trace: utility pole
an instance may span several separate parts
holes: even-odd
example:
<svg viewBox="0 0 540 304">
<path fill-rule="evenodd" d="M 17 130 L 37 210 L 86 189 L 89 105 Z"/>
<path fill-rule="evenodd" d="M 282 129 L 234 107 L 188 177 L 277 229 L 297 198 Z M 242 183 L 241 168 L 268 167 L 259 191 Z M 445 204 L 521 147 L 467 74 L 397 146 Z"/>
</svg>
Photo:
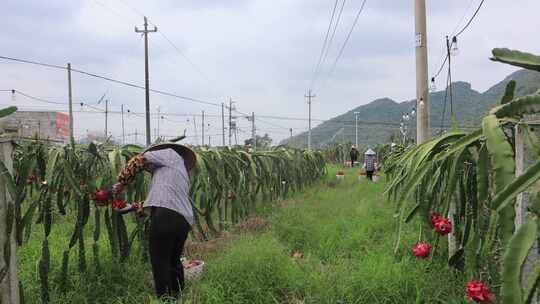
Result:
<svg viewBox="0 0 540 304">
<path fill-rule="evenodd" d="M 72 91 L 71 70 L 71 64 L 69 63 L 67 64 L 68 78 L 68 86 L 69 106 L 69 120 L 70 136 L 70 140 L 71 144 L 74 144 L 74 136 L 73 115 L 73 108 Z"/>
<path fill-rule="evenodd" d="M 253 149 L 255 150 L 257 146 L 256 140 L 256 136 L 255 119 L 255 115 L 253 111 L 252 113 L 251 119 L 252 125 L 252 133 Z"/>
<path fill-rule="evenodd" d="M 311 90 L 310 88 L 308 95 L 306 95 L 304 96 L 308 99 L 309 113 L 309 122 L 308 141 L 308 150 L 311 150 L 311 110 L 312 98 L 316 97 L 317 96 L 313 95 Z"/>
<path fill-rule="evenodd" d="M 427 42 L 426 9 L 425 0 L 415 0 L 415 23 L 416 45 L 416 88 L 417 102 L 416 106 L 417 112 L 417 144 L 421 144 L 427 141 L 430 137 L 429 124 L 429 106 L 428 83 L 428 75 Z"/>
<path fill-rule="evenodd" d="M 124 146 L 125 144 L 125 133 L 124 116 L 124 106 L 122 103 L 121 108 L 121 115 L 122 131 L 122 142 Z"/>
<path fill-rule="evenodd" d="M 109 99 L 105 100 L 105 135 L 104 137 L 106 141 L 108 137 L 108 105 Z"/>
<path fill-rule="evenodd" d="M 448 36 L 446 36 L 447 53 L 448 61 L 449 72 L 448 73 L 449 85 L 448 90 L 449 88 L 450 106 L 450 115 L 451 121 L 452 123 L 454 117 L 453 106 L 453 100 L 452 83 L 451 64 L 451 54 L 451 48 L 450 41 Z"/>
<path fill-rule="evenodd" d="M 225 145 L 225 118 L 224 109 L 225 107 L 223 102 L 222 104 L 222 144 L 223 148 Z"/>
<path fill-rule="evenodd" d="M 195 135 L 194 133 L 195 137 L 195 142 L 197 145 L 198 141 L 198 135 L 196 122 L 196 118 L 194 115 L 193 119 L 194 129 Z"/>
<path fill-rule="evenodd" d="M 138 138 L 138 132 L 136 128 L 135 130 L 135 144 L 137 144 Z"/>
<path fill-rule="evenodd" d="M 292 142 L 293 134 L 293 129 L 291 128 L 289 129 L 290 135 L 290 142 Z"/>
<path fill-rule="evenodd" d="M 208 146 L 211 147 L 211 137 L 209 134 L 208 139 Z"/>
<path fill-rule="evenodd" d="M 202 112 L 202 124 L 201 122 L 202 130 L 202 146 L 204 146 L 205 142 L 205 113 L 203 109 Z"/>
<path fill-rule="evenodd" d="M 229 148 L 231 148 L 232 142 L 232 107 L 233 101 L 232 103 L 232 98 L 230 98 L 229 103 Z"/>
<path fill-rule="evenodd" d="M 157 27 L 154 26 L 154 29 L 150 30 L 148 28 L 148 23 L 146 15 L 144 18 L 144 30 L 140 30 L 135 26 L 135 33 L 142 33 L 144 37 L 145 45 L 145 94 L 146 102 L 145 100 L 146 120 L 146 144 L 149 146 L 151 143 L 151 138 L 150 115 L 150 105 L 149 82 L 149 74 L 148 51 L 148 33 L 157 32 Z"/>
<path fill-rule="evenodd" d="M 161 108 L 159 107 L 157 108 L 158 112 L 158 126 L 156 134 L 156 140 L 159 139 L 159 122 L 161 119 Z"/>
<path fill-rule="evenodd" d="M 360 113 L 361 112 L 354 112 L 355 116 L 355 143 L 358 148 L 358 117 Z"/>
</svg>

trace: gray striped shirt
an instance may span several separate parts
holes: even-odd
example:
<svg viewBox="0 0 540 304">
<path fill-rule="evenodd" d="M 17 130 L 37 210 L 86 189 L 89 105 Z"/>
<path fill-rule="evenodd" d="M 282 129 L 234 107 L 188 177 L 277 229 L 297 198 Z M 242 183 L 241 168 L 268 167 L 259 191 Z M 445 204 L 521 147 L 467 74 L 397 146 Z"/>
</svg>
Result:
<svg viewBox="0 0 540 304">
<path fill-rule="evenodd" d="M 170 209 L 183 215 L 189 224 L 193 225 L 194 218 L 192 206 L 190 202 L 189 191 L 189 177 L 184 163 L 184 159 L 176 152 L 171 148 L 166 149 L 144 152 L 146 163 L 150 165 L 152 176 L 150 190 L 143 207 L 161 207 Z"/>
<path fill-rule="evenodd" d="M 375 163 L 376 161 L 375 156 L 369 155 L 365 155 L 364 165 L 367 172 L 368 171 L 374 171 L 375 169 Z"/>
</svg>

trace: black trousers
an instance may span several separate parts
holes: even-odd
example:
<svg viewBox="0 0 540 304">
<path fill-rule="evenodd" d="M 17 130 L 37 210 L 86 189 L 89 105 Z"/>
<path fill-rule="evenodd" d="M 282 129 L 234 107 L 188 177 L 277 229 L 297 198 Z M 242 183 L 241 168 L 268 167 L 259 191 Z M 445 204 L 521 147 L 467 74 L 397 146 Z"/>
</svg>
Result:
<svg viewBox="0 0 540 304">
<path fill-rule="evenodd" d="M 150 223 L 149 248 L 156 293 L 158 297 L 162 297 L 166 296 L 173 297 L 178 297 L 180 291 L 184 286 L 184 277 L 183 266 L 180 259 L 183 251 L 184 245 L 191 227 L 184 217 L 180 214 L 170 209 L 158 207 L 152 207 Z"/>
<path fill-rule="evenodd" d="M 373 175 L 374 171 L 373 170 L 371 171 L 366 170 L 366 176 L 369 180 L 373 180 Z"/>
</svg>

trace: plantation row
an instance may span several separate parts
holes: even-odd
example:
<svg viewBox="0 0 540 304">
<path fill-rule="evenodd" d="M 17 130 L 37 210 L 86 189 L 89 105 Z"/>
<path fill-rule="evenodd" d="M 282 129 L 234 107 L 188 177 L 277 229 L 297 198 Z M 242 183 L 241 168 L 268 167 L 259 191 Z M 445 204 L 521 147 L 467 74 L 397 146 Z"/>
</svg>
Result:
<svg viewBox="0 0 540 304">
<path fill-rule="evenodd" d="M 514 98 L 516 82 L 510 81 L 499 106 L 493 108 L 483 120 L 481 129 L 468 134 L 455 129 L 422 145 L 396 150 L 386 162 L 386 171 L 390 180 L 387 190 L 389 197 L 396 202 L 396 216 L 399 222 L 396 250 L 400 247 L 401 226 L 419 216 L 426 223 L 419 230 L 419 239 L 424 240 L 416 246 L 417 256 L 428 257 L 432 248 L 447 247 L 449 265 L 462 270 L 470 281 L 467 290 L 468 299 L 481 303 L 492 303 L 498 293 L 502 303 L 532 303 L 540 281 L 540 265 L 535 250 L 531 250 L 539 240 L 538 221 L 540 214 L 540 200 L 538 184 L 540 177 L 540 142 L 532 127 L 531 115 L 540 114 L 540 94 Z M 540 71 L 540 57 L 506 49 L 494 49 L 493 60 Z M 523 155 L 527 151 L 534 164 L 522 171 Z M 528 192 L 528 203 L 521 196 L 516 199 L 522 192 Z M 538 265 L 529 265 L 531 260 Z M 445 236 L 444 242 L 440 239 Z"/>
<path fill-rule="evenodd" d="M 3 167 L 3 181 L 7 184 L 13 202 L 8 209 L 8 228 L 15 222 L 17 243 L 20 247 L 37 235 L 31 229 L 42 229 L 42 248 L 39 271 L 43 304 L 49 301 L 49 286 L 51 266 L 48 238 L 57 221 L 66 219 L 73 224 L 71 238 L 66 240 L 61 266 L 58 286 L 67 289 L 70 255 L 77 254 L 77 265 L 79 272 L 84 273 L 88 270 L 87 251 L 84 238 L 91 238 L 93 269 L 99 269 L 100 254 L 98 242 L 103 236 L 108 239 L 111 256 L 119 261 L 125 261 L 133 251 L 134 244 L 138 244 L 142 258 L 146 259 L 147 240 L 146 233 L 147 219 L 138 212 L 122 215 L 116 211 L 128 202 L 142 204 L 146 196 L 150 177 L 141 172 L 127 189 L 125 198 L 113 198 L 110 191 L 120 171 L 129 159 L 142 151 L 140 147 L 130 145 L 119 148 L 102 145 L 69 145 L 62 147 L 31 143 L 22 143 L 15 148 L 13 177 Z M 192 236 L 198 239 L 205 240 L 236 223 L 252 213 L 258 201 L 267 202 L 285 197 L 288 193 L 302 189 L 322 177 L 326 171 L 324 158 L 321 153 L 276 148 L 275 150 L 249 153 L 235 150 L 196 150 L 197 164 L 191 175 L 191 186 L 190 191 L 195 217 L 195 222 Z M 89 229 L 93 229 L 93 233 L 84 233 Z M 92 216 L 92 225 L 88 225 Z"/>
</svg>

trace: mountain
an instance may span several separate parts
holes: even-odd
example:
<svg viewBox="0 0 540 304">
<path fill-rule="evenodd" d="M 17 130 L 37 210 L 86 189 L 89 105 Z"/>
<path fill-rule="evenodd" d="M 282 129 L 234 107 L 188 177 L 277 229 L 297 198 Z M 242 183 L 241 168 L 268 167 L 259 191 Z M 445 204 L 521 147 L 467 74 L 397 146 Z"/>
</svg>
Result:
<svg viewBox="0 0 540 304">
<path fill-rule="evenodd" d="M 386 143 L 392 140 L 398 140 L 402 137 L 399 129 L 403 114 L 411 112 L 415 106 L 415 100 L 397 102 L 388 98 L 381 98 L 353 109 L 343 114 L 326 121 L 312 129 L 312 147 L 320 147 L 334 143 L 347 143 L 355 141 L 355 112 L 359 112 L 358 119 L 358 129 L 359 145 L 364 146 L 371 146 L 381 143 Z M 534 93 L 540 89 L 540 73 L 526 70 L 520 70 L 513 73 L 483 93 L 473 90 L 470 83 L 464 82 L 452 82 L 453 108 L 458 125 L 462 130 L 470 130 L 479 126 L 482 118 L 492 107 L 498 104 L 504 92 L 507 83 L 511 80 L 517 81 L 516 95 L 521 96 Z M 432 133 L 437 133 L 442 129 L 448 129 L 450 125 L 450 99 L 444 90 L 430 93 L 430 125 Z M 305 147 L 307 143 L 307 131 L 284 141 L 280 144 L 288 144 L 298 147 Z M 416 126 L 414 118 L 408 122 L 409 136 L 414 137 Z M 445 119 L 442 121 L 443 111 Z M 445 110 L 445 98 L 447 101 Z"/>
</svg>

